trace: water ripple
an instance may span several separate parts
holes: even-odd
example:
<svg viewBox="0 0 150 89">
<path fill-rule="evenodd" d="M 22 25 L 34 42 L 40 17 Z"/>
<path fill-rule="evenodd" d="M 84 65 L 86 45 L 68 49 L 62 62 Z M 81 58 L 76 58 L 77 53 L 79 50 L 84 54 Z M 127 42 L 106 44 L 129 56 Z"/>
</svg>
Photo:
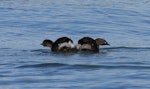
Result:
<svg viewBox="0 0 150 89">
<path fill-rule="evenodd" d="M 16 68 L 31 68 L 44 67 L 57 67 L 66 66 L 68 64 L 58 63 L 44 63 L 42 64 L 29 65 L 22 65 Z"/>
<path fill-rule="evenodd" d="M 139 62 L 138 64 L 134 63 L 130 63 L 116 64 L 105 64 L 101 65 L 100 63 L 100 65 L 96 65 L 82 64 L 71 64 L 57 63 L 44 63 L 40 64 L 28 65 L 22 65 L 15 68 L 37 68 L 42 67 L 40 68 L 47 67 L 57 67 L 55 68 L 61 67 L 67 69 L 100 69 L 98 68 L 105 69 L 149 69 L 150 67 L 149 65 L 146 65 L 142 64 L 144 65 L 139 65 Z"/>
<path fill-rule="evenodd" d="M 132 49 L 130 50 L 135 49 L 142 49 L 149 50 L 150 48 L 150 47 L 129 47 L 122 46 L 118 47 L 114 47 L 104 48 L 102 49 Z"/>
</svg>

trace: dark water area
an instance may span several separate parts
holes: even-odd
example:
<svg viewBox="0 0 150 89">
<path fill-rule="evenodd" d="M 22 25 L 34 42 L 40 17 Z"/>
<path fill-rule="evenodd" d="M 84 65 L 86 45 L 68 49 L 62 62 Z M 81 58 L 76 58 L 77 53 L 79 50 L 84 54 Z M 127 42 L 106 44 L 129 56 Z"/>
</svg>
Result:
<svg viewBox="0 0 150 89">
<path fill-rule="evenodd" d="M 0 0 L 0 69 L 0 89 L 60 89 L 150 89 L 150 40 L 149 42 L 150 36 L 150 0 L 124 0 L 126 1 L 118 0 Z M 109 42 L 110 46 L 106 46 L 100 47 L 100 52 L 98 53 L 81 52 L 64 54 L 51 52 L 49 48 L 42 47 L 40 44 L 45 39 L 50 39 L 54 41 L 58 38 L 63 36 L 67 36 L 71 38 L 76 45 L 79 39 L 85 36 L 89 36 L 94 38 L 98 38 L 98 37 L 106 39 Z"/>
</svg>

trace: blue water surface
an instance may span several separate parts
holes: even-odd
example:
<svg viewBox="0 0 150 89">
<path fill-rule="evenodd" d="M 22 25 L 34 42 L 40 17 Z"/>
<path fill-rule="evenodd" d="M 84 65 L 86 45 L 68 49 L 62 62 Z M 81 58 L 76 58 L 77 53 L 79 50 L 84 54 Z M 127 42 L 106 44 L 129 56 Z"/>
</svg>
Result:
<svg viewBox="0 0 150 89">
<path fill-rule="evenodd" d="M 148 0 L 79 0 L 1 0 L 0 3 L 0 72 L 0 89 L 69 89 L 150 89 L 150 40 L 150 1 Z M 100 47 L 100 53 L 89 53 L 83 52 L 64 54 L 60 54 L 51 52 L 49 48 L 42 47 L 40 44 L 45 39 L 50 39 L 54 41 L 58 38 L 63 36 L 67 36 L 71 38 L 76 45 L 79 39 L 85 36 L 89 36 L 95 38 L 103 38 L 109 42 L 110 46 L 106 46 Z"/>
</svg>

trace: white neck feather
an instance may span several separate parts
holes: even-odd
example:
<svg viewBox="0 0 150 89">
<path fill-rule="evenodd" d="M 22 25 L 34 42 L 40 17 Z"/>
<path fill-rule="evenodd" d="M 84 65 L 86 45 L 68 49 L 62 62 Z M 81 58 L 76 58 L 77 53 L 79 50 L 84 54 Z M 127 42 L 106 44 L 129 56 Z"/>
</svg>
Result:
<svg viewBox="0 0 150 89">
<path fill-rule="evenodd" d="M 70 41 L 68 42 L 66 42 L 58 44 L 59 47 L 57 48 L 60 49 L 64 47 L 74 48 L 76 46 Z"/>
</svg>

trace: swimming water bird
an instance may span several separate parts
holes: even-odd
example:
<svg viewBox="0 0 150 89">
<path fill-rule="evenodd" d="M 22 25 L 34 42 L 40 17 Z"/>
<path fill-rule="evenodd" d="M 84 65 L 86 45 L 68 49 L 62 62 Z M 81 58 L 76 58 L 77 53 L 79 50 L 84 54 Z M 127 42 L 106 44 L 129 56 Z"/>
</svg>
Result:
<svg viewBox="0 0 150 89">
<path fill-rule="evenodd" d="M 59 38 L 54 42 L 48 39 L 44 40 L 41 45 L 43 45 L 45 47 L 50 47 L 51 49 L 51 51 L 56 52 L 68 52 L 75 51 L 76 50 L 75 45 L 74 45 L 72 40 L 70 38 L 66 37 L 63 37 Z"/>
<path fill-rule="evenodd" d="M 89 51 L 98 52 L 99 50 L 99 46 L 102 45 L 109 45 L 107 41 L 101 38 L 98 38 L 94 40 L 93 38 L 89 37 L 84 37 L 79 40 L 77 45 L 76 46 L 77 49 L 83 51 Z"/>
</svg>

